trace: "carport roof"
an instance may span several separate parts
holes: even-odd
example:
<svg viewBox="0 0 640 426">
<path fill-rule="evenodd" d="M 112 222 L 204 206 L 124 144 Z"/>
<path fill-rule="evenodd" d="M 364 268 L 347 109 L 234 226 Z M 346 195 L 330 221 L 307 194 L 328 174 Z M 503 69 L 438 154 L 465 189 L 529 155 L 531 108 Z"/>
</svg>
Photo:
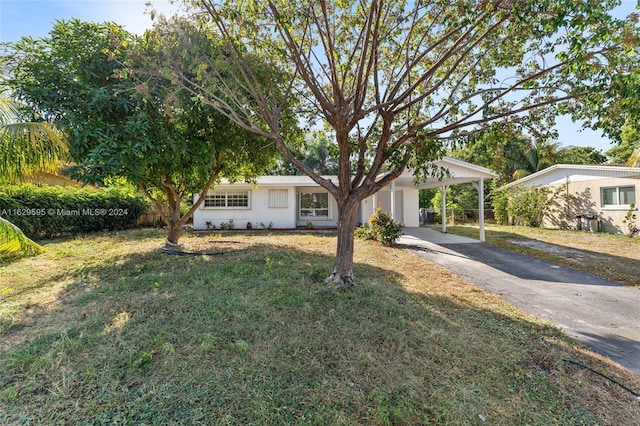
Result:
<svg viewBox="0 0 640 426">
<path fill-rule="evenodd" d="M 412 186 L 421 189 L 425 189 L 479 181 L 480 179 L 487 180 L 496 178 L 497 174 L 484 167 L 449 157 L 445 157 L 433 162 L 434 165 L 446 169 L 449 173 L 440 180 L 436 178 L 428 178 L 426 182 L 415 183 L 413 174 L 409 171 L 405 171 L 401 176 L 396 179 L 395 184 L 398 186 Z"/>
</svg>

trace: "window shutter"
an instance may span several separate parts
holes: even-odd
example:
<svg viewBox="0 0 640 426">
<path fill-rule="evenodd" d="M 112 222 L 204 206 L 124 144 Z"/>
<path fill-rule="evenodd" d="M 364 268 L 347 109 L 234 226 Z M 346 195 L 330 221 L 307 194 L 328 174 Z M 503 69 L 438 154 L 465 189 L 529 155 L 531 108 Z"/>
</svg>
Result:
<svg viewBox="0 0 640 426">
<path fill-rule="evenodd" d="M 270 189 L 269 192 L 269 208 L 288 208 L 288 189 Z"/>
</svg>

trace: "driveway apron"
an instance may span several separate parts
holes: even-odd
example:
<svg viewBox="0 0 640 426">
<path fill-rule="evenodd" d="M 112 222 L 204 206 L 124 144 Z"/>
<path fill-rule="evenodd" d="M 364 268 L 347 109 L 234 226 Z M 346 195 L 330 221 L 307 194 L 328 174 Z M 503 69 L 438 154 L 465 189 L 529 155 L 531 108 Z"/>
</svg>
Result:
<svg viewBox="0 0 640 426">
<path fill-rule="evenodd" d="M 447 234 L 428 228 L 405 228 L 405 233 L 397 242 L 413 250 L 419 256 L 441 265 L 473 284 L 499 295 L 506 301 L 544 321 L 552 324 L 588 347 L 640 375 L 640 290 L 628 287 L 562 266 L 485 244 L 473 239 Z"/>
</svg>

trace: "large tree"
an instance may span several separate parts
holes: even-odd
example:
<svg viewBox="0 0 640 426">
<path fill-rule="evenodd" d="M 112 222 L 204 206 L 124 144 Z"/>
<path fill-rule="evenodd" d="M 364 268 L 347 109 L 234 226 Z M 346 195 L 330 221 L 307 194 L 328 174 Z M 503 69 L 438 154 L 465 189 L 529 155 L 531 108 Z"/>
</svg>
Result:
<svg viewBox="0 0 640 426">
<path fill-rule="evenodd" d="M 628 164 L 632 166 L 637 165 L 636 161 L 640 155 L 640 140 L 639 136 L 640 120 L 640 55 L 630 53 L 626 59 L 626 65 L 623 70 L 612 75 L 611 82 L 605 90 L 591 92 L 586 95 L 581 103 L 568 104 L 566 111 L 573 115 L 574 119 L 583 120 L 586 127 L 601 131 L 603 135 L 610 139 L 617 144 L 606 152 L 611 164 Z M 637 23 L 640 18 L 638 13 L 630 14 L 630 19 Z M 638 36 L 629 31 L 626 36 L 627 40 Z"/>
<path fill-rule="evenodd" d="M 121 176 L 138 186 L 157 207 L 168 227 L 167 243 L 177 244 L 183 227 L 193 212 L 204 200 L 207 191 L 221 178 L 249 179 L 259 174 L 272 163 L 276 151 L 270 140 L 243 130 L 206 103 L 177 87 L 154 68 L 162 60 L 162 52 L 156 46 L 178 41 L 163 38 L 168 34 L 160 30 L 148 32 L 143 38 L 138 38 L 112 23 L 99 24 L 73 20 L 56 22 L 48 38 L 37 39 L 25 38 L 12 45 L 8 63 L 13 69 L 9 83 L 22 100 L 54 120 L 67 133 L 76 165 L 70 172 L 83 181 L 101 183 L 106 177 Z M 199 200 L 185 213 L 181 213 L 181 202 L 194 193 L 200 193 Z M 207 58 L 216 58 L 219 52 L 213 44 L 208 44 Z M 202 34 L 192 33 L 194 37 L 207 37 Z"/>
<path fill-rule="evenodd" d="M 593 147 L 585 146 L 566 146 L 558 149 L 555 158 L 555 163 L 560 164 L 592 164 L 596 165 L 605 163 L 608 159 L 606 155 L 602 153 L 602 151 Z"/>
<path fill-rule="evenodd" d="M 638 124 L 629 121 L 624 124 L 620 130 L 619 139 L 617 145 L 609 149 L 606 154 L 610 159 L 610 164 L 620 165 L 628 163 L 634 152 L 637 146 L 640 146 L 640 133 L 638 129 Z"/>
<path fill-rule="evenodd" d="M 525 154 L 532 144 L 531 137 L 525 134 L 523 130 L 517 126 L 507 123 L 508 124 L 499 123 L 486 128 L 482 131 L 466 135 L 457 140 L 448 155 L 475 164 L 486 167 L 497 173 L 496 185 L 502 185 L 513 181 L 515 171 L 522 167 L 520 165 L 527 162 Z"/>
<path fill-rule="evenodd" d="M 176 65 L 175 71 L 181 82 L 243 128 L 273 140 L 291 163 L 334 196 L 338 205 L 338 241 L 335 268 L 327 280 L 340 286 L 353 285 L 353 233 L 359 201 L 388 185 L 408 167 L 420 178 L 433 171 L 429 162 L 443 152 L 447 141 L 466 131 L 473 132 L 498 121 L 524 121 L 541 108 L 572 101 L 591 91 L 602 92 L 630 50 L 635 48 L 636 29 L 632 23 L 613 20 L 608 13 L 616 1 L 502 0 L 361 1 L 357 2 L 258 0 L 240 1 L 186 0 L 196 11 L 193 16 L 203 26 L 215 29 L 226 42 L 228 61 L 223 74 L 187 79 Z M 319 120 L 332 129 L 338 151 L 339 182 L 323 178 L 292 153 L 280 131 L 281 112 L 290 95 L 300 99 L 300 120 Z M 261 54 L 289 73 L 288 85 L 271 80 L 264 85 L 246 64 L 247 56 Z M 230 74 L 234 76 L 235 86 L 222 98 L 208 89 Z M 206 55 L 192 55 L 203 69 L 214 68 Z"/>
</svg>

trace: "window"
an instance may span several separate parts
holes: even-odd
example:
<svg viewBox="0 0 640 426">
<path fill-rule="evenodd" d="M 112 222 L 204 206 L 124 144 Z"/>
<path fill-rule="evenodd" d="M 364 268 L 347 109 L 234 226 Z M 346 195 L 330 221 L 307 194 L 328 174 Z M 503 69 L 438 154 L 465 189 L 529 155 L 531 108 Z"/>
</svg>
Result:
<svg viewBox="0 0 640 426">
<path fill-rule="evenodd" d="M 328 193 L 324 192 L 300 192 L 300 218 L 321 218 L 325 219 L 329 217 L 329 202 Z"/>
<path fill-rule="evenodd" d="M 288 208 L 288 189 L 273 189 L 269 191 L 269 208 Z"/>
<path fill-rule="evenodd" d="M 635 186 L 628 186 L 624 187 L 616 187 L 602 188 L 602 207 L 611 207 L 618 206 L 622 207 L 637 203 L 636 202 L 635 191 Z"/>
<path fill-rule="evenodd" d="M 204 207 L 215 208 L 249 208 L 249 191 L 216 191 L 205 196 Z"/>
</svg>

